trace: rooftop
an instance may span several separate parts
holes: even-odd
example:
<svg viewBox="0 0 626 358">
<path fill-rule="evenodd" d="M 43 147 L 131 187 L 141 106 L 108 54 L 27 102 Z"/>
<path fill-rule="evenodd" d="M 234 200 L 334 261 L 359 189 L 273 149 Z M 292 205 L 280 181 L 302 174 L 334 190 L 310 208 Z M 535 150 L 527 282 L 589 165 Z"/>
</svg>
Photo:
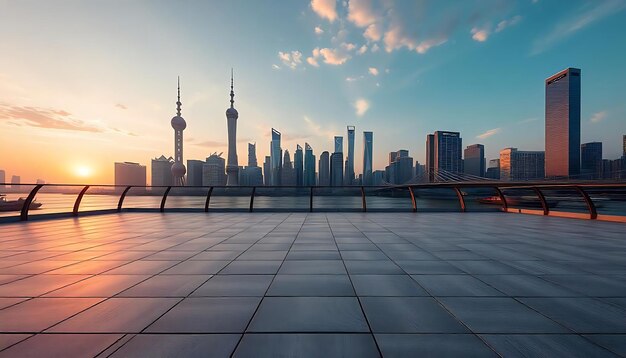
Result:
<svg viewBox="0 0 626 358">
<path fill-rule="evenodd" d="M 379 356 L 551 356 L 579 357 L 626 355 L 626 243 L 623 224 L 532 215 L 488 213 L 123 213 L 63 219 L 30 221 L 0 225 L 0 357 L 49 356 L 209 356 L 213 357 L 314 356 L 374 357 Z"/>
</svg>

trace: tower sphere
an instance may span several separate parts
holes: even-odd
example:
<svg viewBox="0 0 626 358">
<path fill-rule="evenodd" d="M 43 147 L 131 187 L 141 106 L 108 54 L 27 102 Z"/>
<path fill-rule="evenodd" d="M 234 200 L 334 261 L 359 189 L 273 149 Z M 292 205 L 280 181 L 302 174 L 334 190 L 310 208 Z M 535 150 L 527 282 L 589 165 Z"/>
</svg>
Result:
<svg viewBox="0 0 626 358">
<path fill-rule="evenodd" d="M 186 169 L 184 165 L 180 162 L 175 162 L 172 166 L 172 174 L 176 177 L 183 177 L 186 173 Z"/>
<path fill-rule="evenodd" d="M 238 117 L 238 112 L 235 108 L 231 107 L 226 110 L 226 114 L 227 118 L 233 118 L 237 119 Z"/>
<path fill-rule="evenodd" d="M 172 118 L 171 123 L 172 128 L 176 130 L 184 130 L 186 127 L 186 123 L 184 119 L 180 116 L 177 115 Z"/>
</svg>

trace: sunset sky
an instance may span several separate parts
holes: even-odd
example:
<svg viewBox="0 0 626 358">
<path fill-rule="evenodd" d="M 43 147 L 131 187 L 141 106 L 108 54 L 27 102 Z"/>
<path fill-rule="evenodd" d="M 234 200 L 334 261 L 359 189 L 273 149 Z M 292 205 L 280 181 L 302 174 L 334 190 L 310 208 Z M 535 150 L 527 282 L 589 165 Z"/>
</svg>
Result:
<svg viewBox="0 0 626 358">
<path fill-rule="evenodd" d="M 621 156 L 621 137 L 626 131 L 626 0 L 348 0 L 257 1 L 249 0 L 210 1 L 98 0 L 0 0 L 0 169 L 22 176 L 22 182 L 33 182 L 38 178 L 57 183 L 113 183 L 113 162 L 132 161 L 150 166 L 150 158 L 173 155 L 173 131 L 169 123 L 176 110 L 176 78 L 180 74 L 185 132 L 185 159 L 203 159 L 213 152 L 226 152 L 226 116 L 231 66 L 235 73 L 235 106 L 238 110 L 238 164 L 247 164 L 247 142 L 256 142 L 259 164 L 268 153 L 271 127 L 283 133 L 283 148 L 293 153 L 297 144 L 310 143 L 318 157 L 323 150 L 332 151 L 332 135 L 345 135 L 346 125 L 356 125 L 356 171 L 360 174 L 362 159 L 362 130 L 374 131 L 374 169 L 384 169 L 389 151 L 407 148 L 415 159 L 424 162 L 426 135 L 436 130 L 461 131 L 464 146 L 480 142 L 486 146 L 487 159 L 496 158 L 501 149 L 512 146 L 525 150 L 544 150 L 544 79 L 568 66 L 582 68 L 582 142 L 603 141 L 605 159 Z"/>
</svg>

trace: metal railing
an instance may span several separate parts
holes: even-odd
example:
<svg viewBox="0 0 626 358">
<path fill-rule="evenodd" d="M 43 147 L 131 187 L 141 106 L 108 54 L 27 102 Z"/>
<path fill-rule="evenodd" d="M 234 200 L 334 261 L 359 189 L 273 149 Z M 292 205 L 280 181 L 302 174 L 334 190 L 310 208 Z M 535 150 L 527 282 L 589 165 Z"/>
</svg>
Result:
<svg viewBox="0 0 626 358">
<path fill-rule="evenodd" d="M 0 184 L 0 194 L 20 192 L 19 187 L 31 187 L 17 216 L 3 216 L 0 220 L 10 218 L 27 221 L 31 212 L 36 216 L 93 214 L 129 211 L 202 211 L 199 207 L 192 205 L 194 199 L 175 208 L 167 208 L 168 197 L 173 196 L 187 198 L 201 198 L 204 203 L 203 211 L 308 211 L 386 211 L 390 212 L 409 211 L 450 211 L 452 202 L 458 202 L 455 210 L 462 211 L 500 211 L 626 222 L 626 183 L 588 182 L 558 183 L 552 182 L 456 182 L 390 186 L 341 186 L 337 187 L 315 186 L 307 187 L 285 186 L 239 186 L 235 187 L 215 186 L 136 186 L 49 184 L 26 184 L 16 185 Z M 63 196 L 61 208 L 52 213 L 46 212 L 39 214 L 32 207 L 36 197 L 45 193 L 77 195 L 72 201 Z M 114 198 L 118 206 L 90 208 L 81 211 L 81 203 L 86 195 L 106 195 Z M 141 208 L 124 206 L 128 197 L 160 198 L 158 208 L 150 203 Z M 308 195 L 308 207 L 302 204 L 283 207 L 275 205 L 285 198 L 305 199 Z M 610 209 L 605 213 L 599 214 L 597 202 L 610 203 Z M 220 206 L 211 205 L 211 198 L 232 198 Z M 564 202 L 569 210 L 554 209 L 557 201 Z M 477 200 L 471 200 L 471 196 L 478 196 Z M 67 204 L 68 210 L 61 209 Z"/>
</svg>

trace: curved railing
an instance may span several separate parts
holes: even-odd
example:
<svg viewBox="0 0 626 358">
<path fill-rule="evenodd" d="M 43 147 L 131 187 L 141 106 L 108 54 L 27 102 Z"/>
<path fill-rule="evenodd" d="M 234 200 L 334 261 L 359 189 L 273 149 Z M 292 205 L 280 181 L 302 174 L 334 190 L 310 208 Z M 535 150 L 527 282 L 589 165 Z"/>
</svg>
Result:
<svg viewBox="0 0 626 358">
<path fill-rule="evenodd" d="M 285 186 L 132 186 L 53 184 L 0 184 L 0 192 L 6 199 L 0 205 L 0 209 L 8 205 L 13 211 L 0 211 L 0 221 L 15 220 L 27 220 L 31 217 L 41 217 L 95 214 L 128 211 L 176 211 L 225 212 L 232 211 L 267 212 L 288 211 L 316 212 L 335 211 L 389 212 L 410 211 L 414 212 L 435 211 L 499 211 L 626 222 L 626 183 L 587 182 L 556 183 L 552 182 L 455 182 L 392 186 L 345 186 L 335 187 L 317 186 L 307 187 Z M 13 206 L 22 204 L 18 209 Z"/>
</svg>

